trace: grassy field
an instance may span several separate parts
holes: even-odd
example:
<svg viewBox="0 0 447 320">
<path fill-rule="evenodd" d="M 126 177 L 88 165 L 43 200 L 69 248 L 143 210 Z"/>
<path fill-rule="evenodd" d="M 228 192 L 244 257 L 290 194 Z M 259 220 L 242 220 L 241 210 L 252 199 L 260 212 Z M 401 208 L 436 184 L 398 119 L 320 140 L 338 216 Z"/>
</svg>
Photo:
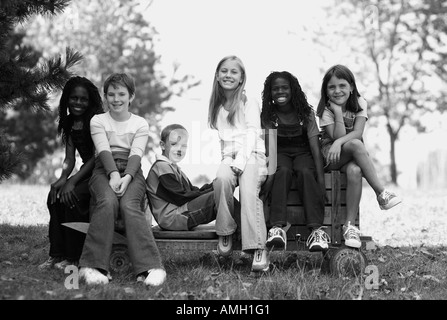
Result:
<svg viewBox="0 0 447 320">
<path fill-rule="evenodd" d="M 47 258 L 49 246 L 47 235 L 48 214 L 45 203 L 49 186 L 10 185 L 3 183 L 0 188 L 0 299 L 7 300 L 103 300 L 131 300 L 138 299 L 183 301 L 188 300 L 314 300 L 318 299 L 343 300 L 429 300 L 446 299 L 447 239 L 446 190 L 437 190 L 429 193 L 413 190 L 397 189 L 404 199 L 402 205 L 385 212 L 380 210 L 369 188 L 365 188 L 362 199 L 360 224 L 362 233 L 373 237 L 378 247 L 365 252 L 368 264 L 377 266 L 379 274 L 379 285 L 377 289 L 366 289 L 365 284 L 366 274 L 353 277 L 337 278 L 327 272 L 320 253 L 294 252 L 273 252 L 271 259 L 271 271 L 258 277 L 250 273 L 251 259 L 235 253 L 232 259 L 222 260 L 207 251 L 188 254 L 170 252 L 162 252 L 168 276 L 166 283 L 159 288 L 148 288 L 135 282 L 132 274 L 116 275 L 107 287 L 87 287 L 81 282 L 78 289 L 67 289 L 66 283 L 68 275 L 59 270 L 41 271 L 36 267 Z"/>
</svg>

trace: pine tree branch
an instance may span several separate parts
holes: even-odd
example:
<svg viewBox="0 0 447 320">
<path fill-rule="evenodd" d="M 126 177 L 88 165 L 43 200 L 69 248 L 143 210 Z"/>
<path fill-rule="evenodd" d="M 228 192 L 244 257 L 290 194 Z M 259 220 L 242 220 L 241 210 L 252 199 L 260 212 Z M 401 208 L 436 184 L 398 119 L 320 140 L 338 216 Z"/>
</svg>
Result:
<svg viewBox="0 0 447 320">
<path fill-rule="evenodd" d="M 22 162 L 21 155 L 13 150 L 11 146 L 7 142 L 3 132 L 0 132 L 0 182 L 7 179 L 11 177 L 13 173 L 15 173 L 17 169 Z"/>
<path fill-rule="evenodd" d="M 35 68 L 29 69 L 26 61 L 32 56 L 26 51 L 21 53 L 15 59 L 11 58 L 6 62 L 0 65 L 0 103 L 6 107 L 13 107 L 19 104 L 30 109 L 41 110 L 50 110 L 48 103 L 49 98 L 48 96 L 51 91 L 62 89 L 68 79 L 73 75 L 68 69 L 71 68 L 82 60 L 83 56 L 78 52 L 76 52 L 70 48 L 66 48 L 66 55 L 64 63 L 61 56 L 50 59 L 42 65 Z"/>
<path fill-rule="evenodd" d="M 70 4 L 71 0 L 2 0 L 0 7 L 0 18 L 3 14 L 7 16 L 14 17 L 14 24 L 21 23 L 25 21 L 34 15 L 56 15 L 63 12 L 64 9 Z"/>
</svg>

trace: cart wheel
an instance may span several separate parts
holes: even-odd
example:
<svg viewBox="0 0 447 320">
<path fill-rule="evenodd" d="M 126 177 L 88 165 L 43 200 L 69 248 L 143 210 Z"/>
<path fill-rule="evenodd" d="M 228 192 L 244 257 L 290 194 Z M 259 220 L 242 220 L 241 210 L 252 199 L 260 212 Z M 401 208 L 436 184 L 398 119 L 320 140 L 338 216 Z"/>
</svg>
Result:
<svg viewBox="0 0 447 320">
<path fill-rule="evenodd" d="M 361 275 L 364 271 L 366 267 L 366 258 L 364 254 L 358 249 L 344 247 L 336 250 L 331 254 L 330 259 L 330 267 L 331 273 L 337 276 L 342 277 L 353 277 Z"/>
<path fill-rule="evenodd" d="M 113 245 L 112 249 L 112 253 L 110 257 L 110 268 L 113 272 L 122 274 L 126 273 L 130 270 L 131 262 L 130 264 L 130 259 L 128 255 L 127 248 L 125 245 Z"/>
</svg>

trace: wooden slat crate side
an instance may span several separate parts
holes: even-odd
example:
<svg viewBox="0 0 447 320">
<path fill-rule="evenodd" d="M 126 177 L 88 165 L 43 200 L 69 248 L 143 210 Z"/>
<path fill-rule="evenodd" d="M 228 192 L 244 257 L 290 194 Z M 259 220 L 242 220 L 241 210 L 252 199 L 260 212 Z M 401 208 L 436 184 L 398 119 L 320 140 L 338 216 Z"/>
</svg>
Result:
<svg viewBox="0 0 447 320">
<path fill-rule="evenodd" d="M 312 232 L 304 225 L 292 225 L 287 232 L 287 237 L 288 241 L 292 241 L 296 239 L 296 234 L 300 234 L 302 240 L 306 240 L 310 234 Z M 330 225 L 323 225 L 326 226 L 325 231 L 329 236 L 331 238 L 331 242 L 334 237 L 333 232 L 334 232 Z M 356 226 L 358 227 L 357 223 Z"/>
<path fill-rule="evenodd" d="M 293 189 L 289 191 L 287 200 L 287 204 L 290 205 L 303 205 L 303 203 L 299 196 L 297 189 Z M 331 205 L 332 194 L 332 190 L 327 189 L 329 190 L 326 190 L 326 198 L 325 205 Z M 341 192 L 341 203 L 342 205 L 346 204 L 346 190 L 342 189 Z"/>
<path fill-rule="evenodd" d="M 157 246 L 161 252 L 170 250 L 175 251 L 187 250 L 208 251 L 216 250 L 218 239 L 199 239 L 195 240 L 191 239 L 156 239 Z"/>
<path fill-rule="evenodd" d="M 217 239 L 218 237 L 215 231 L 215 221 L 206 225 L 201 225 L 197 227 L 193 230 L 185 231 L 170 231 L 161 229 L 158 225 L 153 227 L 152 228 L 153 235 L 157 239 Z"/>
<path fill-rule="evenodd" d="M 332 189 L 332 172 L 329 172 L 325 173 L 325 185 L 326 189 Z M 340 182 L 340 187 L 342 190 L 346 189 L 347 183 L 347 179 L 345 174 L 341 173 L 339 176 Z M 291 190 L 296 190 L 296 181 L 294 178 L 292 181 Z M 336 174 L 340 172 L 336 171 L 332 171 L 336 173 Z"/>
</svg>

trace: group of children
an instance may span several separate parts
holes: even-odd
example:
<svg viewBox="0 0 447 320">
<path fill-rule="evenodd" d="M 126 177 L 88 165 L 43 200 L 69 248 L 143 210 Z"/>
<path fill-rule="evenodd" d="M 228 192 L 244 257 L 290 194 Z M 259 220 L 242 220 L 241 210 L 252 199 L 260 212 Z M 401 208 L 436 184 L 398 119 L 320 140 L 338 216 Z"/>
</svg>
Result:
<svg viewBox="0 0 447 320">
<path fill-rule="evenodd" d="M 104 82 L 105 113 L 97 89 L 87 78 L 75 77 L 67 82 L 60 101 L 58 130 L 66 147 L 66 155 L 61 177 L 52 185 L 48 200 L 50 215 L 50 259 L 40 266 L 64 268 L 68 264 L 80 265 L 80 275 L 87 284 L 107 284 L 111 278 L 108 271 L 115 221 L 119 213 L 124 220 L 130 258 L 137 279 L 151 286 L 161 285 L 166 280 L 166 273 L 151 228 L 147 226 L 141 203 L 146 193 L 152 214 L 161 228 L 167 230 L 190 230 L 199 225 L 214 221 L 218 239 L 217 252 L 223 256 L 231 256 L 234 237 L 240 234 L 242 251 L 253 255 L 252 270 L 256 272 L 267 271 L 269 267 L 269 252 L 273 247 L 285 249 L 287 242 L 286 228 L 288 223 L 287 202 L 288 193 L 294 180 L 303 204 L 306 222 L 311 234 L 306 241 L 310 251 L 327 250 L 330 239 L 323 227 L 325 196 L 324 171 L 339 170 L 347 174 L 347 216 L 343 226 L 345 245 L 357 248 L 361 247 L 360 232 L 354 225 L 361 196 L 363 176 L 375 192 L 381 209 L 389 209 L 402 201 L 395 194 L 385 189 L 379 180 L 362 138 L 367 116 L 367 104 L 358 92 L 353 74 L 346 66 L 337 65 L 328 70 L 323 79 L 320 102 L 315 112 L 309 103 L 296 77 L 287 71 L 273 72 L 266 78 L 262 95 L 262 109 L 252 98 L 245 96 L 246 72 L 242 61 L 237 56 L 226 56 L 219 62 L 215 71 L 208 116 L 209 127 L 218 131 L 222 158 L 214 180 L 200 188 L 194 186 L 177 164 L 185 157 L 189 137 L 186 129 L 180 124 L 172 124 L 162 129 L 160 143 L 162 154 L 157 156 L 145 180 L 141 168 L 141 160 L 148 140 L 149 128 L 145 119 L 129 112 L 129 107 L 135 96 L 135 83 L 127 74 L 113 74 Z M 90 221 L 86 239 L 60 224 L 72 221 Z M 77 173 L 69 177 L 73 169 L 76 149 L 84 163 Z M 267 219 L 264 214 L 264 201 L 271 201 L 270 213 Z M 275 150 L 276 161 L 270 161 L 265 153 Z M 275 139 L 271 140 L 265 132 L 275 132 Z M 239 187 L 239 201 L 234 196 L 235 188 Z M 271 148 L 268 143 L 276 140 L 276 145 Z M 273 174 L 269 174 L 268 166 L 273 166 Z"/>
</svg>

